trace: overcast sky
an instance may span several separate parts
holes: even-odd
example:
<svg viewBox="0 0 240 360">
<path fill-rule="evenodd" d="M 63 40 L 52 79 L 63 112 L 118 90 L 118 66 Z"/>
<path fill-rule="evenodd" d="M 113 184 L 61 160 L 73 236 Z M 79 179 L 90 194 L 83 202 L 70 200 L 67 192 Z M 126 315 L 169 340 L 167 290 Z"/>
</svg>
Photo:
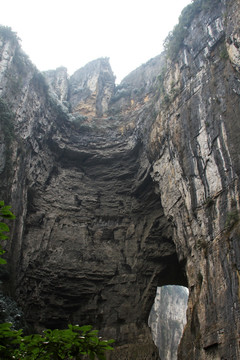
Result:
<svg viewBox="0 0 240 360">
<path fill-rule="evenodd" d="M 112 68 L 118 82 L 130 72 L 153 57 L 161 53 L 163 41 L 169 32 L 177 22 L 181 11 L 191 0 L 97 0 L 6 0 L 1 2 L 0 11 L 0 24 L 10 26 L 22 40 L 22 47 L 40 71 L 66 66 L 70 75 L 89 61 L 102 57 L 109 57 Z"/>
</svg>

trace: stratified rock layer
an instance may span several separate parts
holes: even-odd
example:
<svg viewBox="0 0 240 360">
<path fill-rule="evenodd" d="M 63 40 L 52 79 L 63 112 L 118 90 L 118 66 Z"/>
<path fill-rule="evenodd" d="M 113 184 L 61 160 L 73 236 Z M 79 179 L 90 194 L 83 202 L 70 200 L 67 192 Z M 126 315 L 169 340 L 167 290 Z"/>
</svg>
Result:
<svg viewBox="0 0 240 360">
<path fill-rule="evenodd" d="M 214 9 L 201 11 L 194 18 L 176 60 L 165 63 L 165 55 L 158 56 L 129 75 L 118 87 L 114 87 L 113 76 L 107 59 L 98 59 L 77 72 L 68 80 L 64 70 L 43 75 L 34 68 L 12 37 L 3 36 L 0 45 L 1 117 L 0 148 L 1 156 L 1 198 L 12 205 L 17 218 L 12 228 L 12 240 L 7 245 L 9 268 L 11 277 L 10 290 L 24 310 L 27 319 L 37 330 L 46 327 L 64 327 L 68 323 L 91 323 L 100 328 L 103 335 L 117 339 L 117 350 L 111 354 L 111 359 L 157 359 L 157 351 L 152 342 L 147 320 L 154 298 L 157 286 L 173 284 L 188 286 L 190 291 L 185 332 L 179 350 L 178 359 L 239 359 L 239 281 L 240 277 L 239 206 L 239 181 L 240 165 L 239 120 L 240 116 L 239 1 L 214 1 L 217 5 Z"/>
</svg>

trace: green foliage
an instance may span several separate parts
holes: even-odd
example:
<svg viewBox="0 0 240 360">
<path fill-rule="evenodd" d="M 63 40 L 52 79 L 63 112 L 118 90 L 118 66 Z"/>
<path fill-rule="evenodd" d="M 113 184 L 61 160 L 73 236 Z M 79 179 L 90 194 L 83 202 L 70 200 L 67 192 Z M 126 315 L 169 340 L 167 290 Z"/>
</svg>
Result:
<svg viewBox="0 0 240 360">
<path fill-rule="evenodd" d="M 42 93 L 46 96 L 48 93 L 49 87 L 47 83 L 46 79 L 42 73 L 38 71 L 36 71 L 33 76 L 32 81 L 35 87 L 38 91 L 38 92 Z"/>
<path fill-rule="evenodd" d="M 232 210 L 232 211 L 228 213 L 226 218 L 225 225 L 225 229 L 229 229 L 228 230 L 232 229 L 235 224 L 239 221 L 239 211 L 237 210 Z"/>
<path fill-rule="evenodd" d="M 98 331 L 92 329 L 92 326 L 88 325 L 87 326 L 69 325 L 68 329 L 60 330 L 56 329 L 52 330 L 49 329 L 44 331 L 43 334 L 35 334 L 26 336 L 22 336 L 21 330 L 19 331 L 11 330 L 11 324 L 7 323 L 0 327 L 0 353 L 1 359 L 15 359 L 40 360 L 81 359 L 85 356 L 92 360 L 97 357 L 100 360 L 105 360 L 105 351 L 113 349 L 110 344 L 114 341 L 112 340 L 103 341 L 98 335 Z"/>
<path fill-rule="evenodd" d="M 0 218 L 9 219 L 14 219 L 15 217 L 11 211 L 10 212 L 11 206 L 6 206 L 4 203 L 4 201 L 0 201 Z M 5 234 L 9 232 L 9 228 L 7 224 L 3 222 L 0 222 L 0 241 L 7 240 L 8 238 L 9 237 Z M 5 252 L 0 243 L 0 264 L 6 264 L 6 260 L 2 258 L 2 256 Z"/>
<path fill-rule="evenodd" d="M 13 359 L 40 360 L 68 360 L 73 359 L 77 360 L 85 358 L 92 360 L 96 358 L 100 360 L 105 360 L 105 352 L 113 349 L 111 345 L 115 340 L 103 340 L 98 335 L 98 331 L 92 329 L 92 326 L 88 325 L 83 326 L 73 325 L 68 325 L 68 329 L 60 330 L 56 329 L 52 330 L 48 329 L 42 332 L 44 334 L 35 334 L 24 336 L 23 337 L 22 330 L 14 330 L 11 323 L 0 324 L 0 359 L 4 360 Z"/>
<path fill-rule="evenodd" d="M 9 40 L 15 43 L 18 43 L 19 39 L 16 32 L 12 31 L 11 27 L 0 25 L 0 36 L 5 40 Z"/>
<path fill-rule="evenodd" d="M 0 217 L 7 219 L 15 219 L 15 215 L 10 211 L 11 207 L 12 206 L 6 206 L 4 203 L 4 201 L 0 201 Z"/>
<path fill-rule="evenodd" d="M 69 114 L 65 111 L 63 107 L 54 97 L 50 96 L 48 96 L 48 104 L 50 107 L 54 115 L 58 121 L 62 121 L 64 122 L 69 121 Z M 45 91 L 43 92 L 45 95 L 48 94 L 47 91 L 43 90 Z"/>
<path fill-rule="evenodd" d="M 159 83 L 159 89 L 161 94 L 164 94 L 165 92 L 164 84 L 164 80 L 166 75 L 167 70 L 167 66 L 166 63 L 165 63 L 161 70 L 161 71 L 157 78 Z"/>
<path fill-rule="evenodd" d="M 14 115 L 7 105 L 4 100 L 0 98 L 0 128 L 4 135 L 4 138 L 6 147 L 5 151 L 6 161 L 6 170 L 9 171 L 11 167 L 11 152 L 12 152 L 11 148 L 11 144 L 14 137 L 14 125 L 13 123 Z"/>
<path fill-rule="evenodd" d="M 41 334 L 35 334 L 24 336 L 22 329 L 18 330 L 14 330 L 11 323 L 2 323 L 0 326 L 0 359 L 3 360 L 17 359 L 34 360 L 68 360 L 72 359 L 76 360 L 89 358 L 88 359 L 93 360 L 97 358 L 100 360 L 105 360 L 105 352 L 113 349 L 111 345 L 115 340 L 103 340 L 98 335 L 98 331 L 91 328 L 93 327 L 89 325 L 81 326 L 68 324 L 68 329 L 60 330 L 56 329 L 52 330 L 48 329 Z M 0 201 L 0 218 L 7 219 L 14 219 L 15 217 L 11 211 L 11 207 L 4 204 L 4 201 Z M 9 232 L 9 226 L 3 222 L 0 222 L 0 240 L 5 240 L 9 237 L 5 234 Z M 0 257 L 0 265 L 6 263 L 6 261 Z M 0 256 L 3 255 L 4 252 L 0 244 Z"/>
<path fill-rule="evenodd" d="M 8 143 L 10 143 L 13 138 L 13 122 L 14 114 L 13 114 L 4 100 L 0 98 L 0 123 L 3 127 L 3 130 L 5 138 Z"/>
<path fill-rule="evenodd" d="M 167 106 L 168 104 L 169 106 L 170 100 L 170 96 L 167 94 L 165 94 L 163 98 L 163 104 Z"/>
<path fill-rule="evenodd" d="M 171 60 L 175 59 L 183 43 L 183 41 L 187 34 L 192 21 L 197 14 L 202 10 L 211 10 L 222 0 L 193 0 L 191 4 L 187 5 L 183 10 L 179 18 L 179 22 L 174 28 L 168 35 L 164 42 L 164 46 L 168 56 Z"/>
<path fill-rule="evenodd" d="M 84 122 L 88 119 L 87 116 L 84 116 L 80 114 L 73 114 L 73 118 L 72 123 L 74 124 L 75 128 L 80 129 L 83 125 Z"/>
<path fill-rule="evenodd" d="M 171 104 L 181 91 L 181 87 L 176 87 L 174 83 L 171 84 L 171 89 L 167 95 L 164 83 L 167 71 L 167 57 L 171 60 L 175 60 L 183 44 L 184 40 L 188 34 L 190 26 L 195 16 L 203 10 L 206 11 L 211 10 L 222 0 L 192 0 L 192 2 L 183 9 L 179 18 L 179 22 L 174 28 L 168 35 L 164 42 L 164 46 L 166 53 L 166 62 L 157 78 L 159 83 L 159 87 L 160 95 L 162 95 L 162 105 L 166 108 Z M 220 56 L 222 59 L 226 59 L 228 55 L 226 47 L 222 46 Z"/>
<path fill-rule="evenodd" d="M 0 358 L 3 360 L 14 359 L 13 355 L 14 357 L 15 350 L 18 344 L 20 344 L 22 337 L 21 338 L 22 332 L 22 330 L 12 330 L 11 328 L 12 324 L 10 323 L 3 323 L 1 324 L 0 325 Z"/>
<path fill-rule="evenodd" d="M 114 103 L 118 101 L 119 99 L 124 98 L 130 98 L 131 96 L 131 90 L 127 88 L 124 87 L 124 85 L 119 85 L 116 89 L 115 93 L 112 97 L 111 99 L 111 103 Z"/>
<path fill-rule="evenodd" d="M 229 57 L 229 55 L 227 49 L 226 44 L 224 43 L 221 48 L 220 50 L 220 54 L 219 54 L 221 59 L 223 60 L 227 60 Z"/>
</svg>

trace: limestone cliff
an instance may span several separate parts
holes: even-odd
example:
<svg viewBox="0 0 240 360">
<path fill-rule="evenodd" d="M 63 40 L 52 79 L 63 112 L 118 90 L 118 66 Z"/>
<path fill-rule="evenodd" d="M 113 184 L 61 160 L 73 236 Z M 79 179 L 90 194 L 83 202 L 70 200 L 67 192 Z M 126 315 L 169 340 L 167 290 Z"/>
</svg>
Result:
<svg viewBox="0 0 240 360">
<path fill-rule="evenodd" d="M 239 299 L 240 263 L 239 186 L 240 164 L 239 122 L 240 66 L 239 0 L 226 1 L 213 0 L 209 9 L 209 0 L 196 0 L 194 6 L 203 4 L 184 28 L 184 35 L 175 58 L 167 60 L 164 53 L 132 72 L 117 88 L 107 59 L 100 59 L 91 63 L 68 79 L 65 70 L 43 74 L 39 73 L 22 51 L 14 35 L 8 31 L 1 31 L 0 54 L 1 114 L 0 151 L 1 157 L 0 164 L 1 198 L 12 205 L 17 218 L 12 228 L 12 240 L 6 245 L 10 280 L 6 285 L 23 308 L 28 322 L 38 329 L 45 327 L 62 327 L 69 323 L 90 323 L 101 329 L 103 335 L 117 339 L 117 348 L 110 359 L 152 359 L 158 357 L 147 323 L 157 286 L 176 284 L 188 286 L 190 292 L 187 314 L 187 324 L 179 349 L 178 360 L 236 359 L 240 357 L 239 344 Z"/>
<path fill-rule="evenodd" d="M 161 359 L 170 360 L 177 360 L 177 352 L 179 343 L 181 339 L 186 322 L 186 313 L 188 298 L 188 292 L 187 288 L 180 286 L 164 286 L 157 289 L 155 300 L 151 310 L 148 322 L 152 332 L 154 343 L 157 345 Z"/>
</svg>

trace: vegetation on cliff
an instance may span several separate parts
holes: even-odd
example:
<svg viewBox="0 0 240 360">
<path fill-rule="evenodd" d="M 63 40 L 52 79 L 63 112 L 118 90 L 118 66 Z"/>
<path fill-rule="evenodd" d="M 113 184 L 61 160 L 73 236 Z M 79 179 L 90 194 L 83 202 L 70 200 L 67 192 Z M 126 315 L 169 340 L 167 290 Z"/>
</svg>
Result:
<svg viewBox="0 0 240 360">
<path fill-rule="evenodd" d="M 24 336 L 23 337 L 22 330 L 11 330 L 12 323 L 4 323 L 0 325 L 0 355 L 2 360 L 15 359 L 38 360 L 46 360 L 83 359 L 83 356 L 88 355 L 88 358 L 92 360 L 96 357 L 100 360 L 105 360 L 105 351 L 113 349 L 110 344 L 114 340 L 102 340 L 98 335 L 98 330 L 92 330 L 91 325 L 82 326 L 74 325 L 68 325 L 68 329 L 60 330 L 56 329 L 52 330 L 49 329 L 44 331 L 43 334 L 36 334 Z"/>
<path fill-rule="evenodd" d="M 17 33 L 12 30 L 11 27 L 0 25 L 0 35 L 5 41 L 9 40 L 16 44 L 17 44 L 20 39 L 19 38 L 17 35 Z"/>
<path fill-rule="evenodd" d="M 187 6 L 183 9 L 179 18 L 179 22 L 169 34 L 165 40 L 164 45 L 167 55 L 171 60 L 175 59 L 180 49 L 183 44 L 184 38 L 187 36 L 189 28 L 193 19 L 200 11 L 205 10 L 210 10 L 214 8 L 222 0 L 193 0 L 192 3 Z"/>
<path fill-rule="evenodd" d="M 14 115 L 4 100 L 0 98 L 0 117 L 1 121 L 0 128 L 4 136 L 5 144 L 5 160 L 6 158 L 5 169 L 8 173 L 9 172 L 11 168 L 11 152 L 12 154 L 11 144 L 13 140 L 14 136 L 14 127 L 13 123 Z"/>
<path fill-rule="evenodd" d="M 171 84 L 171 89 L 167 91 L 165 85 L 166 75 L 169 68 L 167 60 L 173 61 L 171 62 L 177 61 L 177 56 L 184 44 L 184 38 L 185 40 L 190 32 L 190 27 L 192 22 L 196 16 L 198 14 L 202 11 L 210 11 L 214 9 L 222 0 L 192 0 L 192 2 L 183 9 L 179 17 L 179 22 L 167 36 L 164 42 L 165 53 L 166 55 L 165 60 L 165 64 L 162 68 L 160 73 L 157 78 L 158 78 L 158 89 L 160 93 L 161 97 L 161 106 L 164 108 L 168 108 L 169 106 L 175 99 L 179 94 L 181 90 L 179 84 L 175 84 L 174 81 Z M 220 59 L 228 59 L 228 54 L 225 43 L 222 43 L 220 51 Z"/>
<path fill-rule="evenodd" d="M 97 357 L 100 360 L 105 360 L 105 352 L 108 350 L 112 350 L 111 343 L 115 340 L 102 340 L 98 335 L 98 331 L 92 329 L 92 326 L 88 325 L 82 326 L 69 324 L 67 329 L 60 330 L 56 329 L 52 330 L 48 329 L 41 334 L 23 335 L 23 330 L 14 330 L 11 323 L 0 323 L 0 358 L 3 360 L 17 359 L 36 360 L 48 360 L 81 359 L 86 356 L 92 360 Z M 15 217 L 11 211 L 11 207 L 4 204 L 4 201 L 0 201 L 0 218 L 5 219 L 14 219 Z M 0 222 L 0 241 L 4 241 L 8 239 L 9 226 L 4 222 Z M 1 257 L 5 252 L 0 243 L 0 264 L 6 264 L 6 260 Z"/>
<path fill-rule="evenodd" d="M 5 206 L 4 201 L 0 201 L 0 217 L 4 219 L 14 219 L 15 217 L 11 211 L 10 212 L 11 207 L 9 206 Z M 8 237 L 7 233 L 9 232 L 9 228 L 7 224 L 4 222 L 0 222 L 0 241 L 3 241 L 8 239 Z M 2 245 L 0 243 L 0 264 L 6 264 L 6 260 L 2 258 L 2 256 L 5 252 L 3 249 Z"/>
</svg>

